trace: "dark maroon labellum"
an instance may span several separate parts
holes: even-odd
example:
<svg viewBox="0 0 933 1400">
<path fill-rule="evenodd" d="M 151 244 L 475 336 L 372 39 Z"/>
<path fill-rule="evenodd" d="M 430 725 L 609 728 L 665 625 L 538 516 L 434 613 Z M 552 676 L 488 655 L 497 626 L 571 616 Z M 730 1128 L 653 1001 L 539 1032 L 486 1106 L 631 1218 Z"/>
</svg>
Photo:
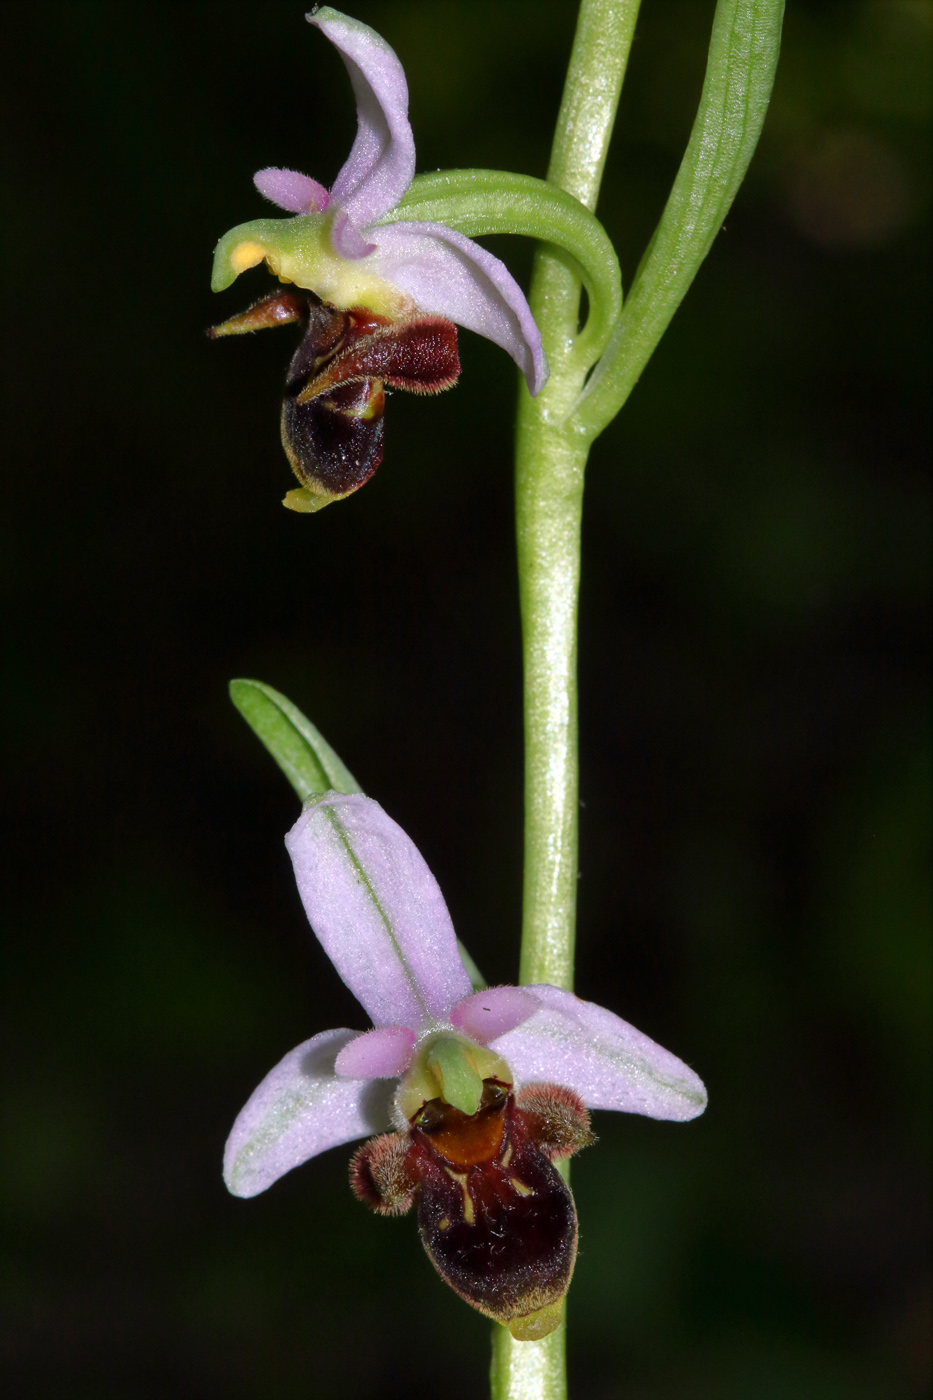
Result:
<svg viewBox="0 0 933 1400">
<path fill-rule="evenodd" d="M 456 327 L 440 318 L 416 314 L 393 322 L 360 307 L 341 312 L 309 293 L 279 292 L 208 332 L 213 336 L 236 334 L 299 320 L 305 323 L 304 335 L 289 368 L 281 420 L 282 442 L 295 474 L 313 500 L 312 509 L 355 491 L 375 472 L 383 457 L 385 385 L 418 393 L 435 393 L 452 386 L 459 374 Z"/>
<path fill-rule="evenodd" d="M 510 1327 L 514 1336 L 527 1341 L 544 1336 L 559 1323 L 562 1301 L 572 1276 L 577 1246 L 577 1219 L 571 1192 L 551 1162 L 592 1142 L 587 1111 L 575 1093 L 554 1086 L 534 1085 L 514 1096 L 510 1086 L 489 1078 L 478 1111 L 470 1117 L 438 1098 L 427 1102 L 411 1120 L 409 1131 L 375 1139 L 359 1150 L 351 1163 L 351 1185 L 358 1196 L 382 1213 L 401 1214 L 417 1201 L 419 1229 L 424 1247 L 442 1278 L 473 1307 Z"/>
</svg>

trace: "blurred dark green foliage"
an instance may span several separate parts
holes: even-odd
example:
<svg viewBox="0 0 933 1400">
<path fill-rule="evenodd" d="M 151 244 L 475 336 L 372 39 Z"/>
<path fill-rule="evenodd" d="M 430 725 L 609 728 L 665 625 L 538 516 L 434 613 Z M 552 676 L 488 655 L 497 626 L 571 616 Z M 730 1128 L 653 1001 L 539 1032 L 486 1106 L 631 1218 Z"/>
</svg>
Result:
<svg viewBox="0 0 933 1400">
<path fill-rule="evenodd" d="M 434 1280 L 411 1222 L 371 1219 L 346 1190 L 347 1150 L 332 1151 L 249 1204 L 226 1197 L 218 1173 L 223 1140 L 238 1108 L 276 1058 L 319 1028 L 363 1022 L 306 929 L 281 839 L 298 810 L 288 786 L 226 699 L 231 675 L 259 675 L 294 698 L 424 851 L 448 897 L 458 930 L 491 980 L 512 980 L 517 964 L 521 835 L 520 681 L 509 473 L 515 374 L 500 352 L 464 333 L 462 386 L 438 400 L 390 402 L 385 466 L 357 497 L 310 519 L 280 508 L 290 482 L 276 427 L 291 332 L 212 346 L 200 332 L 268 285 L 257 271 L 220 299 L 207 289 L 213 241 L 262 209 L 249 178 L 263 164 L 294 165 L 330 182 L 352 142 L 354 110 L 342 66 L 293 5 L 85 3 L 3 5 L 3 528 L 6 920 L 0 1362 L 17 1397 L 470 1398 L 483 1393 L 488 1328 Z M 789 4 L 784 56 L 765 139 L 725 231 L 627 408 L 591 456 L 581 634 L 583 820 L 579 986 L 697 1065 L 711 1089 L 709 1114 L 689 1128 L 597 1115 L 601 1144 L 574 1167 L 583 1246 L 570 1301 L 572 1385 L 589 1400 L 909 1400 L 929 1388 L 926 1167 L 929 1105 L 928 348 L 931 7 L 922 0 L 798 4 Z M 571 2 L 360 3 L 353 12 L 383 32 L 407 65 L 420 169 L 475 164 L 543 174 L 575 15 Z M 701 81 L 711 3 L 645 0 L 600 210 L 630 278 L 681 155 Z M 525 277 L 530 250 L 500 239 L 495 248 Z"/>
</svg>

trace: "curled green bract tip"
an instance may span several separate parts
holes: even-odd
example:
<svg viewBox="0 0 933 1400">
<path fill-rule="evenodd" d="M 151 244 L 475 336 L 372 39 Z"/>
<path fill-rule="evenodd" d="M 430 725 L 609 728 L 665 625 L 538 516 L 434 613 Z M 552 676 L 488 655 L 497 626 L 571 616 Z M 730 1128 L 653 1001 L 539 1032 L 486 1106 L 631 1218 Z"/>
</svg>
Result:
<svg viewBox="0 0 933 1400">
<path fill-rule="evenodd" d="M 606 348 L 622 308 L 621 274 L 615 250 L 601 223 L 579 200 L 556 185 L 533 177 L 499 170 L 461 169 L 416 176 L 403 200 L 381 220 L 383 226 L 402 220 L 439 221 L 471 237 L 501 233 L 522 234 L 551 244 L 573 260 L 587 289 L 589 317 L 571 352 L 576 363 L 593 364 Z"/>
</svg>

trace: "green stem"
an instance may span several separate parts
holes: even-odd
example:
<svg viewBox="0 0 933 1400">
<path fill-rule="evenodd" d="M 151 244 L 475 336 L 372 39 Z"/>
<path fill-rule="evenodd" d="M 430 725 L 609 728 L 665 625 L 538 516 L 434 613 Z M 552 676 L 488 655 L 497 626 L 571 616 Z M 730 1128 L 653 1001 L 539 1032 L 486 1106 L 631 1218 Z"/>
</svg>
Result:
<svg viewBox="0 0 933 1400">
<path fill-rule="evenodd" d="M 534 399 L 521 390 L 516 451 L 516 502 L 525 684 L 525 858 L 521 980 L 572 987 L 576 892 L 578 808 L 576 652 L 583 480 L 590 440 L 567 417 L 583 385 L 585 372 L 572 352 L 580 310 L 580 275 L 546 245 L 537 248 L 529 300 L 549 358 L 552 373 L 545 389 Z M 547 178 L 594 209 L 638 10 L 638 0 L 583 0 Z"/>
<path fill-rule="evenodd" d="M 497 1324 L 494 1331 L 491 1376 L 492 1400 L 564 1400 L 567 1394 L 566 1371 L 566 1323 L 541 1342 L 515 1342 L 506 1328 Z"/>
<path fill-rule="evenodd" d="M 589 444 L 621 407 L 713 242 L 754 152 L 766 111 L 778 57 L 783 0 L 718 0 L 703 94 L 688 148 L 665 211 L 605 351 L 587 384 L 587 358 L 580 352 L 591 330 L 578 334 L 582 264 L 544 243 L 536 252 L 530 300 L 551 366 L 551 379 L 536 400 L 520 389 L 516 454 L 516 503 L 525 690 L 525 866 L 520 981 L 573 987 L 578 830 L 577 637 L 583 484 Z M 547 180 L 594 210 L 640 0 L 583 0 Z M 562 1326 L 542 1343 L 517 1343 L 499 1326 L 493 1338 L 492 1400 L 566 1400 L 565 1330 Z"/>
<path fill-rule="evenodd" d="M 550 381 L 535 400 L 520 390 L 516 455 L 516 505 L 524 670 L 525 754 L 525 852 L 521 980 L 572 988 L 576 900 L 578 827 L 577 637 L 583 480 L 590 439 L 567 420 L 584 384 L 586 367 L 575 353 L 582 281 L 578 270 L 545 244 L 537 249 L 529 303 L 541 330 L 551 369 Z M 640 0 L 582 0 L 547 179 L 593 210 L 596 202 Z M 538 1343 L 515 1342 L 506 1329 L 497 1325 L 493 1338 L 492 1400 L 566 1400 L 565 1326 Z"/>
</svg>

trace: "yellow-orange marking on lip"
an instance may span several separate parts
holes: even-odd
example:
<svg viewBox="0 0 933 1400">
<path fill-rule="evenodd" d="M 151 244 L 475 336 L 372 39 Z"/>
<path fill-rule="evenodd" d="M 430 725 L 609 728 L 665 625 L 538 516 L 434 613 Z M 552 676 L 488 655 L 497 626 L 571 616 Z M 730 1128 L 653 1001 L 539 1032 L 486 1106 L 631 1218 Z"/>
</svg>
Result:
<svg viewBox="0 0 933 1400">
<path fill-rule="evenodd" d="M 516 1177 L 511 1177 L 509 1180 L 510 1184 L 520 1196 L 528 1196 L 533 1194 L 533 1189 L 522 1182 Z"/>
<path fill-rule="evenodd" d="M 230 264 L 237 275 L 261 263 L 266 255 L 266 251 L 258 242 L 244 241 L 235 247 L 230 256 Z"/>
<path fill-rule="evenodd" d="M 450 1178 L 460 1185 L 464 1202 L 464 1222 L 472 1226 L 475 1222 L 475 1213 L 472 1198 L 468 1189 L 466 1173 L 458 1173 L 446 1166 L 445 1170 Z"/>
</svg>

